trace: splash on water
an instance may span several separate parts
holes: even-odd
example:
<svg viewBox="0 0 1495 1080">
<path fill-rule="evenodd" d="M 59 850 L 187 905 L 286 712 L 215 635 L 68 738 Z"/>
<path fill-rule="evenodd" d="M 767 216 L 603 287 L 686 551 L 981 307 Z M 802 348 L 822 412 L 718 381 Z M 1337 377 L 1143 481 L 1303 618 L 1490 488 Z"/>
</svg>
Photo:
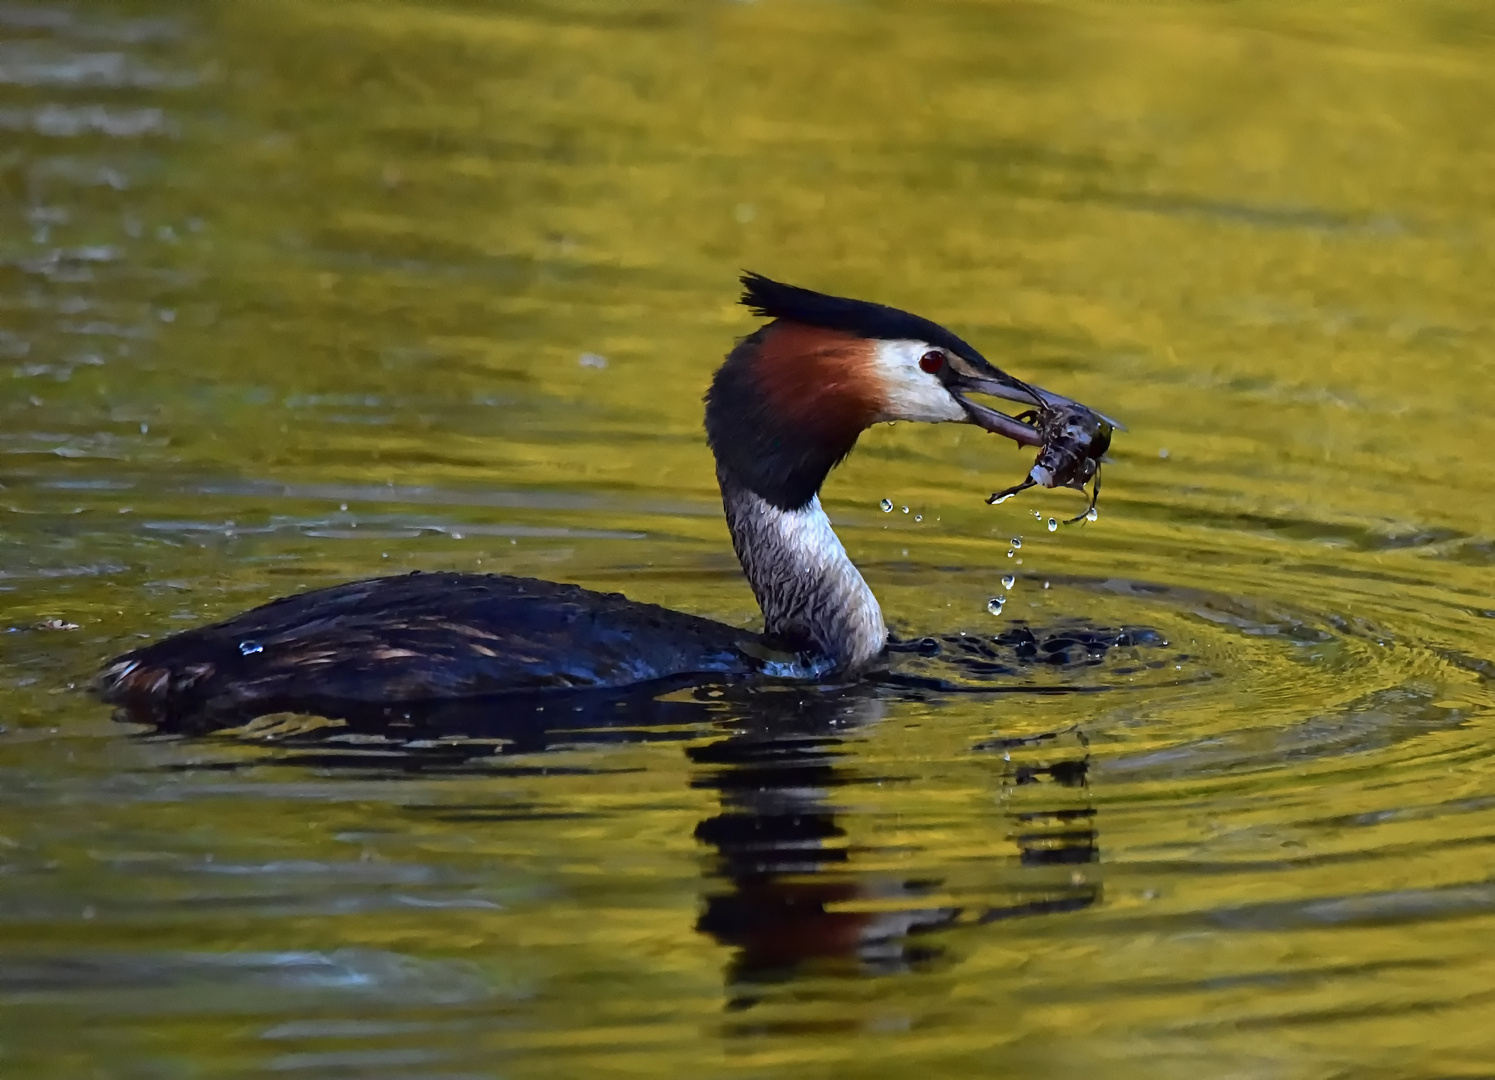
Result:
<svg viewBox="0 0 1495 1080">
<path fill-rule="evenodd" d="M 793 660 L 768 660 L 763 663 L 761 669 L 762 674 L 769 677 L 792 680 L 809 680 L 818 679 L 834 670 L 835 665 L 834 661 L 824 657 L 800 657 Z"/>
</svg>

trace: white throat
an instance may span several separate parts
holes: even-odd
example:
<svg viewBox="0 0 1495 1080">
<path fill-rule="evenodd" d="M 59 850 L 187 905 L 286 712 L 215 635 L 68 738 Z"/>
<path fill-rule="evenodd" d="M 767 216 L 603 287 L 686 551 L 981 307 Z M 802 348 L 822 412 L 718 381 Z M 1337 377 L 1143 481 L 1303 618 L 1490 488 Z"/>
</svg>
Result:
<svg viewBox="0 0 1495 1080">
<path fill-rule="evenodd" d="M 765 617 L 765 632 L 793 643 L 806 643 L 830 659 L 843 671 L 863 668 L 881 653 L 888 637 L 878 602 L 841 545 L 817 498 L 797 510 L 780 510 L 719 469 L 718 477 L 733 545 Z"/>
</svg>

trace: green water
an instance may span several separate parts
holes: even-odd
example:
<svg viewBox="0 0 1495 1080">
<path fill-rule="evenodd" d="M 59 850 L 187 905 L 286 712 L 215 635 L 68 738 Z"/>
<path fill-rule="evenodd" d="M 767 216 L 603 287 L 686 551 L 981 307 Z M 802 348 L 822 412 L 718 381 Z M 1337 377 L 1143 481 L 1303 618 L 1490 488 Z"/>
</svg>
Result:
<svg viewBox="0 0 1495 1080">
<path fill-rule="evenodd" d="M 1495 15 L 1485 3 L 1020 4 L 969 0 L 545 0 L 468 2 L 100 0 L 0 6 L 0 676 L 0 1076 L 33 1078 L 942 1077 L 1477 1077 L 1495 1060 L 1495 772 L 1488 749 L 1495 693 L 1495 523 L 1484 460 L 1495 440 Z M 982 504 L 1032 460 L 974 429 L 901 425 L 871 432 L 823 492 L 827 508 L 899 633 L 993 636 L 1021 621 L 1147 627 L 1169 642 L 1018 679 L 1097 693 L 680 700 L 638 729 L 398 742 L 285 722 L 191 739 L 117 723 L 80 689 L 104 656 L 296 589 L 408 568 L 480 569 L 566 579 L 750 626 L 757 613 L 731 554 L 700 429 L 700 396 L 714 363 L 754 323 L 733 301 L 740 267 L 915 310 L 950 325 L 1004 368 L 1122 418 L 1096 523 L 1050 531 L 1032 517 L 1078 513 L 1072 491 Z"/>
</svg>

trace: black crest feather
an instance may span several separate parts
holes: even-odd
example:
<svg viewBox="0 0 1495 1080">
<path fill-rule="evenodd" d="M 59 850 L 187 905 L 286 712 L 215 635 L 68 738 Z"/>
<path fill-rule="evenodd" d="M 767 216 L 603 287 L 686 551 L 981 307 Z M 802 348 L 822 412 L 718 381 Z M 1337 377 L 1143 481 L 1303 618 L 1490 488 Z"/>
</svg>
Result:
<svg viewBox="0 0 1495 1080">
<path fill-rule="evenodd" d="M 740 277 L 744 290 L 740 302 L 760 317 L 782 319 L 854 334 L 871 339 L 896 340 L 908 339 L 928 342 L 968 359 L 983 361 L 981 354 L 958 336 L 936 323 L 905 311 L 877 303 L 829 295 L 775 281 L 749 270 Z"/>
</svg>

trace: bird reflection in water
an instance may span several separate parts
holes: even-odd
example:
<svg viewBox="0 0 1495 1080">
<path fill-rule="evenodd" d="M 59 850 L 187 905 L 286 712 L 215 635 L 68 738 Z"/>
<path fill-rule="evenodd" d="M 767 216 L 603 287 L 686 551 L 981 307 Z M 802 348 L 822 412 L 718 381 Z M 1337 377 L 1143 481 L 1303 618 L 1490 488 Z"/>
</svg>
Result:
<svg viewBox="0 0 1495 1080">
<path fill-rule="evenodd" d="M 755 1003 L 760 988 L 805 973 L 878 975 L 912 971 L 940 960 L 945 950 L 929 932 L 963 924 L 1081 909 L 1101 899 L 1101 884 L 1082 868 L 1098 860 L 1099 844 L 1087 782 L 1088 756 L 1078 730 L 1028 739 L 993 740 L 978 747 L 1001 766 L 995 779 L 1017 849 L 1018 875 L 1002 874 L 996 903 L 990 890 L 974 910 L 950 905 L 943 881 L 859 869 L 838 816 L 838 795 L 848 788 L 888 778 L 860 774 L 846 741 L 882 717 L 887 699 L 871 696 L 807 697 L 780 693 L 783 702 L 765 709 L 759 701 L 749 722 L 725 738 L 686 750 L 700 770 L 696 784 L 719 791 L 721 812 L 701 822 L 695 836 L 716 849 L 698 929 L 736 950 L 727 975 L 730 1005 L 741 1009 Z"/>
<path fill-rule="evenodd" d="M 879 719 L 884 702 L 867 697 L 812 701 L 780 694 L 789 700 L 766 725 L 760 723 L 715 742 L 689 748 L 686 753 L 701 769 L 697 785 L 718 790 L 722 812 L 699 823 L 695 837 L 718 850 L 699 929 L 737 950 L 728 981 L 733 986 L 785 977 L 807 962 L 849 960 L 859 972 L 886 973 L 901 971 L 936 954 L 913 943 L 912 935 L 949 924 L 958 912 L 920 900 L 932 891 L 932 883 L 876 878 L 855 872 L 844 828 L 838 823 L 834 796 L 840 787 L 860 782 L 845 759 L 844 735 Z M 859 900 L 889 904 L 893 910 L 857 910 Z"/>
<path fill-rule="evenodd" d="M 954 891 L 941 878 L 900 875 L 868 865 L 876 860 L 851 845 L 841 817 L 854 787 L 890 778 L 869 775 L 854 747 L 897 701 L 935 701 L 945 694 L 972 691 L 918 671 L 837 690 L 804 686 L 647 687 L 635 693 L 543 694 L 415 708 L 344 711 L 334 727 L 284 729 L 274 741 L 290 762 L 328 769 L 502 773 L 509 758 L 518 771 L 531 771 L 522 758 L 586 744 L 680 740 L 695 769 L 694 786 L 717 792 L 718 810 L 697 824 L 695 836 L 711 853 L 696 929 L 735 951 L 726 973 L 729 1009 L 750 1007 L 769 986 L 807 975 L 887 975 L 940 963 L 951 938 L 931 932 L 1083 909 L 1100 901 L 1098 824 L 1088 785 L 1088 748 L 1080 727 L 1023 738 L 991 738 L 972 749 L 992 766 L 992 790 L 1002 808 L 1014 856 L 983 868 L 984 881 Z M 1036 639 L 1030 631 L 958 659 L 960 673 L 1010 679 L 1031 664 L 1053 668 L 1097 664 L 1111 648 L 1167 644 L 1147 632 L 1068 629 Z M 182 735 L 216 730 L 213 717 L 199 716 L 177 728 Z M 1037 688 L 987 683 L 980 697 L 1029 693 Z M 954 647 L 944 650 L 946 665 L 955 665 Z M 1071 691 L 1103 690 L 1092 684 L 1070 686 Z M 220 730 L 243 717 L 218 719 Z"/>
</svg>

